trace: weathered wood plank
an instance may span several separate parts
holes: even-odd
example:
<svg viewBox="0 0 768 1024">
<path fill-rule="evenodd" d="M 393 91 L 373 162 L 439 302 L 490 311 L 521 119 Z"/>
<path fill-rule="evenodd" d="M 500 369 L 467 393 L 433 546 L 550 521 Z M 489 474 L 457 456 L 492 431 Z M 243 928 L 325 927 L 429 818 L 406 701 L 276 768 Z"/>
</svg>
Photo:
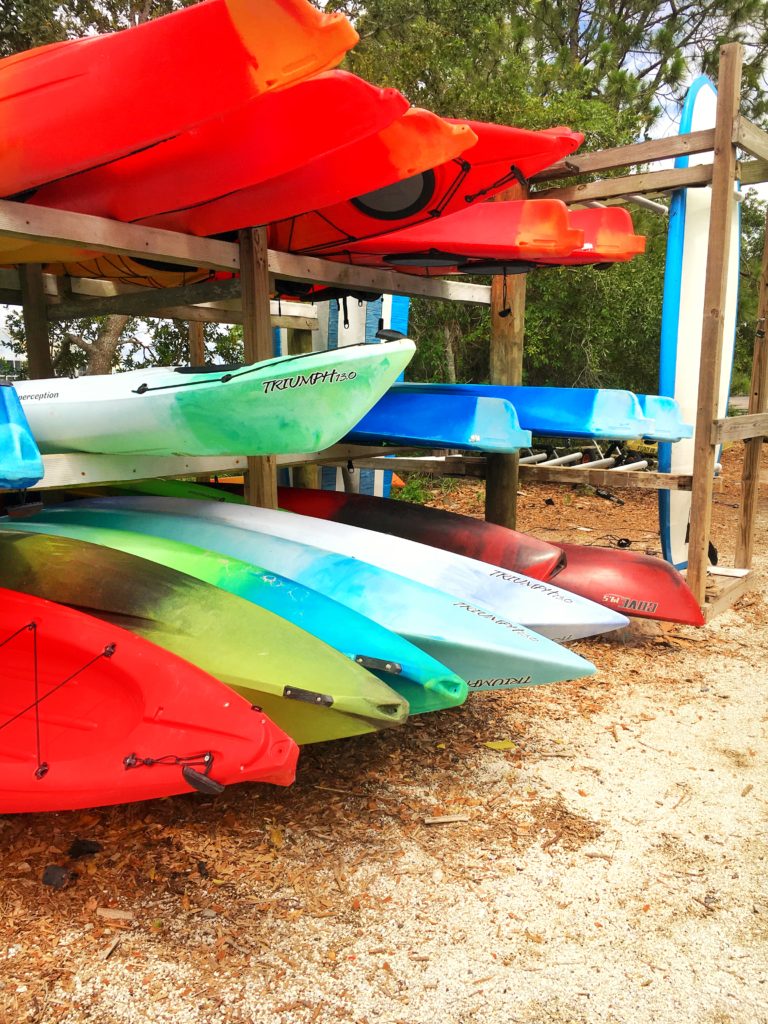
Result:
<svg viewBox="0 0 768 1024">
<path fill-rule="evenodd" d="M 713 424 L 710 439 L 712 444 L 716 445 L 724 442 L 757 438 L 768 436 L 768 412 L 764 411 L 760 413 L 736 416 L 715 420 Z"/>
<path fill-rule="evenodd" d="M 712 150 L 714 143 L 714 128 L 682 135 L 671 136 L 604 150 L 594 153 L 575 154 L 557 163 L 533 176 L 531 181 L 535 183 L 571 177 L 577 174 L 591 173 L 651 162 L 683 155 L 694 154 Z"/>
<path fill-rule="evenodd" d="M 715 594 L 707 596 L 702 609 L 706 622 L 710 621 L 730 608 L 740 598 L 756 586 L 758 581 L 757 573 L 751 572 L 749 574 L 727 585 Z"/>
<path fill-rule="evenodd" d="M 724 328 L 724 313 L 727 289 L 734 182 L 737 168 L 736 151 L 732 138 L 734 122 L 739 110 L 743 52 L 741 44 L 728 44 L 720 48 L 714 158 L 712 169 L 712 195 L 704 292 L 700 371 L 694 451 L 693 478 L 688 557 L 688 583 L 700 605 L 704 605 L 712 508 L 713 479 L 716 449 L 711 439 L 713 421 L 716 419 Z"/>
<path fill-rule="evenodd" d="M 271 358 L 273 354 L 272 330 L 270 319 L 270 290 L 266 228 L 242 230 L 239 234 L 239 242 L 242 290 L 244 358 L 247 364 Z M 245 489 L 245 497 L 248 504 L 269 508 L 277 508 L 277 487 L 276 464 L 274 456 L 249 457 Z"/>
<path fill-rule="evenodd" d="M 743 150 L 760 159 L 768 160 L 768 133 L 742 115 L 737 115 L 733 125 L 732 141 Z"/>
<path fill-rule="evenodd" d="M 237 246 L 228 242 L 194 237 L 160 229 L 123 223 L 99 217 L 19 203 L 0 199 L 0 236 L 55 244 L 70 245 L 77 248 L 119 253 L 133 256 L 161 258 L 187 266 L 236 271 L 239 267 Z"/>
<path fill-rule="evenodd" d="M 763 441 L 760 436 L 745 442 L 741 484 L 742 496 L 737 532 L 734 564 L 738 567 L 750 568 L 752 563 L 759 490 L 760 469 Z M 753 362 L 748 413 L 754 415 L 764 414 L 768 408 L 768 338 L 766 334 L 766 319 L 768 315 L 768 214 L 767 217 L 758 296 L 757 321 L 753 354 Z"/>
<path fill-rule="evenodd" d="M 739 166 L 739 178 L 743 186 L 757 184 L 768 181 L 768 160 L 756 159 L 758 160 L 742 161 Z"/>
<path fill-rule="evenodd" d="M 42 268 L 39 264 L 28 264 L 20 268 L 20 279 L 28 370 L 31 379 L 46 379 L 54 376 L 49 336 Z"/>
<path fill-rule="evenodd" d="M 490 379 L 491 384 L 510 385 L 522 384 L 527 275 L 494 275 L 491 286 Z M 514 530 L 516 524 L 519 453 L 488 455 L 486 473 L 485 520 Z M 501 193 L 495 200 L 520 200 L 527 196 L 528 190 L 518 184 Z"/>
<path fill-rule="evenodd" d="M 556 198 L 568 204 L 620 197 L 632 194 L 643 194 L 665 192 L 687 186 L 698 186 L 710 184 L 712 172 L 711 165 L 696 165 L 691 167 L 653 171 L 584 183 L 570 186 L 549 188 L 532 193 L 532 198 Z"/>
<path fill-rule="evenodd" d="M 160 308 L 189 306 L 226 299 L 241 298 L 241 284 L 239 278 L 222 281 L 206 281 L 195 284 L 165 289 L 146 289 L 133 293 L 91 298 L 82 297 L 49 304 L 48 317 L 52 322 L 87 316 L 100 316 L 118 313 L 140 316 L 145 315 L 157 315 Z"/>
</svg>

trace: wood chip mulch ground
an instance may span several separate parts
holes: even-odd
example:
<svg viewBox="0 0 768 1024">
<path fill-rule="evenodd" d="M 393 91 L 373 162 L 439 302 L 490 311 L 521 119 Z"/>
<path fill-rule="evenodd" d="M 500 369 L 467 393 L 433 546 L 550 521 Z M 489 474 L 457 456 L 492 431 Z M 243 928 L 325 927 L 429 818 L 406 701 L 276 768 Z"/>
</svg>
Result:
<svg viewBox="0 0 768 1024">
<path fill-rule="evenodd" d="M 705 630 L 652 625 L 577 646 L 600 667 L 597 676 L 576 683 L 473 696 L 463 708 L 410 720 L 401 730 L 303 749 L 293 788 L 233 787 L 214 802 L 197 795 L 95 811 L 0 818 L 0 1023 L 5 1024 L 163 1024 L 360 1022 L 621 1024 L 643 1020 L 673 1024 L 760 1024 L 768 1021 L 768 883 L 768 789 L 765 769 L 768 667 L 768 606 L 757 590 Z M 547 539 L 604 544 L 628 537 L 634 549 L 658 553 L 655 493 L 619 491 L 622 506 L 582 489 L 526 484 L 520 497 L 519 526 Z M 724 456 L 724 487 L 714 501 L 714 540 L 728 562 L 741 473 L 737 445 Z M 430 504 L 482 516 L 483 484 L 464 481 L 433 485 Z M 759 562 L 765 567 L 768 517 L 764 492 L 758 538 Z M 42 881 L 52 866 L 55 877 L 60 889 Z"/>
</svg>

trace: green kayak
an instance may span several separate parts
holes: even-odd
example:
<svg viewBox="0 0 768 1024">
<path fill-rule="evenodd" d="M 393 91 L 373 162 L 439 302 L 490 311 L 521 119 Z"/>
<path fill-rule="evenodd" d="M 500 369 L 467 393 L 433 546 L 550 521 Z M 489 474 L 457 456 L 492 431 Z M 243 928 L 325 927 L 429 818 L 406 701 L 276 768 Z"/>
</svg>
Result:
<svg viewBox="0 0 768 1024">
<path fill-rule="evenodd" d="M 153 520 L 145 515 L 98 510 L 66 504 L 19 521 L 0 518 L 0 529 L 71 538 L 96 544 L 142 558 L 199 579 L 245 599 L 295 625 L 373 672 L 408 702 L 411 715 L 457 706 L 467 698 L 467 685 L 461 678 L 407 640 L 356 611 L 293 580 L 224 554 L 172 539 L 172 535 L 154 535 Z M 168 525 L 173 532 L 175 523 L 171 520 Z M 190 525 L 182 519 L 181 527 Z"/>
<path fill-rule="evenodd" d="M 129 629 L 190 661 L 228 684 L 266 712 L 270 718 L 300 744 L 363 734 L 404 722 L 408 714 L 408 703 L 378 678 L 301 629 L 243 599 L 193 577 L 139 557 L 83 541 L 0 529 L 0 586 L 65 604 Z"/>
</svg>

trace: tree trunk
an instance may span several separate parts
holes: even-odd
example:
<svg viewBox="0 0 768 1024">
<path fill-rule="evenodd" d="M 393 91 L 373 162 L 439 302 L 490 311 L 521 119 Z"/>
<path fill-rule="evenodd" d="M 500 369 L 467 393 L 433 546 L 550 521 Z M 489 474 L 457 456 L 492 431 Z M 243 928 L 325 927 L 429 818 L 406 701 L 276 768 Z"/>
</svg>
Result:
<svg viewBox="0 0 768 1024">
<path fill-rule="evenodd" d="M 105 323 L 96 341 L 86 348 L 88 356 L 87 374 L 110 374 L 115 354 L 119 346 L 123 331 L 129 319 L 128 315 L 111 315 L 106 318 Z"/>
<path fill-rule="evenodd" d="M 444 331 L 444 343 L 447 383 L 456 383 L 457 379 L 456 368 L 456 353 L 460 335 L 460 331 L 458 323 L 455 319 L 451 319 L 445 324 Z"/>
</svg>

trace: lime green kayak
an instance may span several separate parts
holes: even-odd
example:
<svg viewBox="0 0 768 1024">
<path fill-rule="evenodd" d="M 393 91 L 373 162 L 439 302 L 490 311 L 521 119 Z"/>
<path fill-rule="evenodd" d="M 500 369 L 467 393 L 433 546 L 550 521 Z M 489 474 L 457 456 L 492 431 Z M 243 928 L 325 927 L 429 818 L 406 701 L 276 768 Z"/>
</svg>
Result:
<svg viewBox="0 0 768 1024">
<path fill-rule="evenodd" d="M 0 519 L 0 528 L 86 541 L 142 558 L 199 579 L 245 599 L 306 631 L 378 676 L 408 702 L 411 715 L 453 707 L 463 703 L 468 695 L 465 681 L 407 640 L 356 611 L 293 580 L 230 556 L 172 539 L 176 523 L 169 521 L 170 535 L 155 534 L 152 518 L 139 514 L 107 512 L 66 504 L 22 520 Z M 189 523 L 182 519 L 179 530 Z"/>
<path fill-rule="evenodd" d="M 299 744 L 363 734 L 404 722 L 408 714 L 407 702 L 375 676 L 301 629 L 243 599 L 193 577 L 139 557 L 83 541 L 0 529 L 0 586 L 65 604 L 129 629 L 180 656 L 227 683 L 259 707 Z"/>
</svg>

